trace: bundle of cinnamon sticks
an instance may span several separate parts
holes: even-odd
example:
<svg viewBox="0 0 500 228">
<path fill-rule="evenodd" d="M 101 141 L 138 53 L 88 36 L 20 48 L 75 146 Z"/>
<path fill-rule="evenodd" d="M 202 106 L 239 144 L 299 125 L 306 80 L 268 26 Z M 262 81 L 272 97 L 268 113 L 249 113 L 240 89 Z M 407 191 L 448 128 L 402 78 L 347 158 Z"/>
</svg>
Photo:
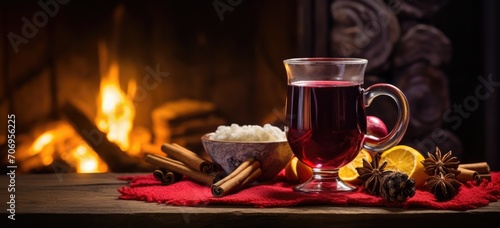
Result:
<svg viewBox="0 0 500 228">
<path fill-rule="evenodd" d="M 483 178 L 489 180 L 487 181 L 491 181 L 490 167 L 489 166 L 486 162 L 479 162 L 477 163 L 459 164 L 458 169 L 461 172 L 456 177 L 457 180 L 464 183 L 468 181 L 475 181 L 477 185 L 481 182 Z"/>
<path fill-rule="evenodd" d="M 155 178 L 156 179 L 162 182 L 163 184 L 168 185 L 174 183 L 178 181 L 184 176 L 179 173 L 166 170 L 166 169 L 161 168 L 154 171 L 153 174 Z"/>
<path fill-rule="evenodd" d="M 200 184 L 209 185 L 213 184 L 214 176 L 210 174 L 214 171 L 215 167 L 213 163 L 198 156 L 193 152 L 177 144 L 165 144 L 160 148 L 168 156 L 162 156 L 154 154 L 149 154 L 145 156 L 145 161 L 160 168 L 153 173 L 155 177 L 164 184 L 170 184 L 174 183 L 182 178 L 182 176 L 186 176 Z"/>
<path fill-rule="evenodd" d="M 166 185 L 172 184 L 180 180 L 185 176 L 194 181 L 203 185 L 210 186 L 214 197 L 220 197 L 237 192 L 255 181 L 262 173 L 260 166 L 260 162 L 252 158 L 242 162 L 231 174 L 226 174 L 222 171 L 218 171 L 217 166 L 211 162 L 200 157 L 195 153 L 186 148 L 174 143 L 175 144 L 163 144 L 161 149 L 167 156 L 162 156 L 154 154 L 149 154 L 145 156 L 145 161 L 160 168 L 153 172 L 154 177 Z"/>
</svg>

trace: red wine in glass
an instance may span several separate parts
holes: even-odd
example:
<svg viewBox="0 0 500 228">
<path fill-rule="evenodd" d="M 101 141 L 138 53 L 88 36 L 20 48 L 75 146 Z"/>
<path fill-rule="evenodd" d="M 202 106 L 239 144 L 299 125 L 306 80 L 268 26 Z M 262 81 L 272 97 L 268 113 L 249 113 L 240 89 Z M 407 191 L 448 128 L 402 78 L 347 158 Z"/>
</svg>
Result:
<svg viewBox="0 0 500 228">
<path fill-rule="evenodd" d="M 345 165 L 354 159 L 363 145 L 364 135 L 366 132 L 366 116 L 365 111 L 361 105 L 362 93 L 361 85 L 346 81 L 301 81 L 292 83 L 288 86 L 287 107 L 287 120 L 288 124 L 287 139 L 292 150 L 299 160 L 313 168 L 332 169 L 337 169 Z"/>
<path fill-rule="evenodd" d="M 311 179 L 294 187 L 294 191 L 314 193 L 342 193 L 355 191 L 356 187 L 342 181 L 338 174 L 339 169 L 354 159 L 362 148 L 375 152 L 381 152 L 397 144 L 402 138 L 407 128 L 409 120 L 409 111 L 407 99 L 397 87 L 384 83 L 378 83 L 366 88 L 362 88 L 367 60 L 358 58 L 295 58 L 283 60 L 286 69 L 288 90 L 286 109 L 287 126 L 285 127 L 287 140 L 292 150 L 298 159 L 312 168 L 313 172 Z M 394 100 L 398 108 L 398 115 L 395 126 L 388 135 L 380 138 L 375 136 L 366 134 L 366 117 L 365 110 L 377 96 L 389 96 Z"/>
</svg>

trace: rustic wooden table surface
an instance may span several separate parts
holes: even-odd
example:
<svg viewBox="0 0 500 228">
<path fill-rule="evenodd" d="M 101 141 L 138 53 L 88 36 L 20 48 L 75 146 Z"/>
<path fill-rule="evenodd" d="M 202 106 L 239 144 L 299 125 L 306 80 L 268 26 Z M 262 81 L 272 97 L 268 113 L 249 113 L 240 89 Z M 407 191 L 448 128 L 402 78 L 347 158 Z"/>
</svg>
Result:
<svg viewBox="0 0 500 228">
<path fill-rule="evenodd" d="M 477 226 L 481 224 L 500 224 L 500 201 L 494 202 L 486 207 L 464 211 L 457 211 L 439 210 L 360 207 L 316 206 L 281 208 L 259 208 L 214 206 L 186 207 L 178 207 L 140 201 L 118 199 L 119 194 L 116 190 L 128 183 L 117 180 L 117 176 L 125 174 L 107 173 L 104 174 L 36 174 L 16 175 L 15 180 L 15 221 L 7 221 L 16 225 L 51 225 L 63 224 L 69 227 L 133 227 L 140 226 L 153 227 L 157 226 L 218 227 L 234 226 L 241 227 L 254 227 L 259 224 L 293 227 L 321 226 L 350 227 L 420 227 L 429 226 L 434 227 L 469 226 Z M 8 176 L 3 175 L 0 179 L 2 187 L 0 194 L 3 203 L 2 220 L 9 220 L 8 202 L 10 194 L 7 189 L 10 180 Z"/>
</svg>

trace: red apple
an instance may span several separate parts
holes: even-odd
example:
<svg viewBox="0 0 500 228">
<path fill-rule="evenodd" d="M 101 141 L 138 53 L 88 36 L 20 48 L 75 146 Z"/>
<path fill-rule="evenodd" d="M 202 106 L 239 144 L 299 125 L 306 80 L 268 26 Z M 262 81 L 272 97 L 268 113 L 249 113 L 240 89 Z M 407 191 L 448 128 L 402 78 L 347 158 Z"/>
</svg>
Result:
<svg viewBox="0 0 500 228">
<path fill-rule="evenodd" d="M 378 137 L 383 137 L 387 135 L 388 133 L 387 127 L 383 121 L 377 117 L 373 116 L 368 116 L 366 117 L 367 121 L 367 133 L 368 135 L 372 135 Z"/>
</svg>

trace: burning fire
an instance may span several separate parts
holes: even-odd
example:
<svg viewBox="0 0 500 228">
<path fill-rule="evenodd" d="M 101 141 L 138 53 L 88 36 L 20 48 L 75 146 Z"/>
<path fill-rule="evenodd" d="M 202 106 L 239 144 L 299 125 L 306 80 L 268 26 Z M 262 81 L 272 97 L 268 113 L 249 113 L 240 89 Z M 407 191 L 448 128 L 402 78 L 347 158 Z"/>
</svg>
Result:
<svg viewBox="0 0 500 228">
<path fill-rule="evenodd" d="M 37 137 L 26 150 L 28 153 L 20 155 L 18 158 L 24 162 L 22 168 L 25 172 L 41 163 L 45 166 L 55 165 L 60 167 L 52 167 L 56 170 L 68 170 L 72 168 L 76 169 L 76 172 L 85 173 L 108 172 L 108 167 L 76 132 L 68 122 L 58 121 L 48 126 L 44 132 Z M 68 165 L 55 164 L 54 162 L 54 158 L 61 158 Z"/>
<path fill-rule="evenodd" d="M 135 140 L 131 143 L 130 138 L 133 127 L 133 121 L 135 117 L 135 108 L 132 100 L 136 90 L 136 84 L 134 80 L 129 81 L 126 95 L 120 88 L 119 73 L 119 69 L 118 64 L 113 61 L 109 62 L 107 50 L 106 46 L 102 44 L 99 47 L 100 54 L 101 74 L 101 78 L 99 94 L 97 98 L 97 112 L 95 122 L 99 130 L 106 134 L 109 141 L 118 145 L 122 151 L 132 155 L 139 153 L 141 146 L 136 144 L 148 139 Z M 23 166 L 27 169 L 35 167 L 39 164 L 46 166 L 54 165 L 54 158 L 61 159 L 71 167 L 65 167 L 74 169 L 79 173 L 85 173 L 108 172 L 108 166 L 102 161 L 98 155 L 77 133 L 67 122 L 59 122 L 45 129 L 33 142 L 24 158 L 26 161 Z M 107 69 L 105 72 L 101 69 Z"/>
<path fill-rule="evenodd" d="M 139 127 L 133 129 L 133 121 L 135 117 L 135 107 L 133 101 L 137 88 L 135 80 L 129 80 L 126 94 L 121 90 L 116 52 L 118 29 L 125 8 L 121 5 L 116 8 L 114 17 L 115 25 L 110 45 L 110 52 L 105 42 L 99 42 L 98 49 L 101 81 L 99 93 L 97 99 L 97 112 L 95 120 L 95 124 L 100 131 L 106 134 L 107 139 L 119 146 L 122 151 L 132 155 L 138 155 L 141 151 L 142 146 L 149 146 L 150 136 L 148 132 Z M 69 123 L 64 121 L 57 121 L 45 126 L 36 133 L 37 138 L 30 138 L 23 148 L 27 152 L 20 155 L 19 159 L 23 161 L 23 171 L 39 168 L 42 163 L 45 167 L 56 164 L 60 161 L 72 167 L 65 167 L 81 173 L 108 172 L 108 167 L 94 150 L 85 141 Z M 129 140 L 132 135 L 133 140 Z"/>
<path fill-rule="evenodd" d="M 74 160 L 77 165 L 76 168 L 78 173 L 85 173 L 102 172 L 106 172 L 108 169 L 106 164 L 99 159 L 96 155 L 94 151 L 86 144 L 81 144 L 71 150 L 70 154 L 75 155 L 72 157 L 64 159 L 67 160 Z"/>
<path fill-rule="evenodd" d="M 102 75 L 100 89 L 100 93 L 98 97 L 98 110 L 96 119 L 96 123 L 99 129 L 107 134 L 107 138 L 112 142 L 116 143 L 124 151 L 128 151 L 130 147 L 129 137 L 133 127 L 133 122 L 135 115 L 135 108 L 132 99 L 135 93 L 136 86 L 135 81 L 130 81 L 127 95 L 121 90 L 119 82 L 119 72 L 117 63 L 112 63 L 106 75 Z"/>
</svg>

